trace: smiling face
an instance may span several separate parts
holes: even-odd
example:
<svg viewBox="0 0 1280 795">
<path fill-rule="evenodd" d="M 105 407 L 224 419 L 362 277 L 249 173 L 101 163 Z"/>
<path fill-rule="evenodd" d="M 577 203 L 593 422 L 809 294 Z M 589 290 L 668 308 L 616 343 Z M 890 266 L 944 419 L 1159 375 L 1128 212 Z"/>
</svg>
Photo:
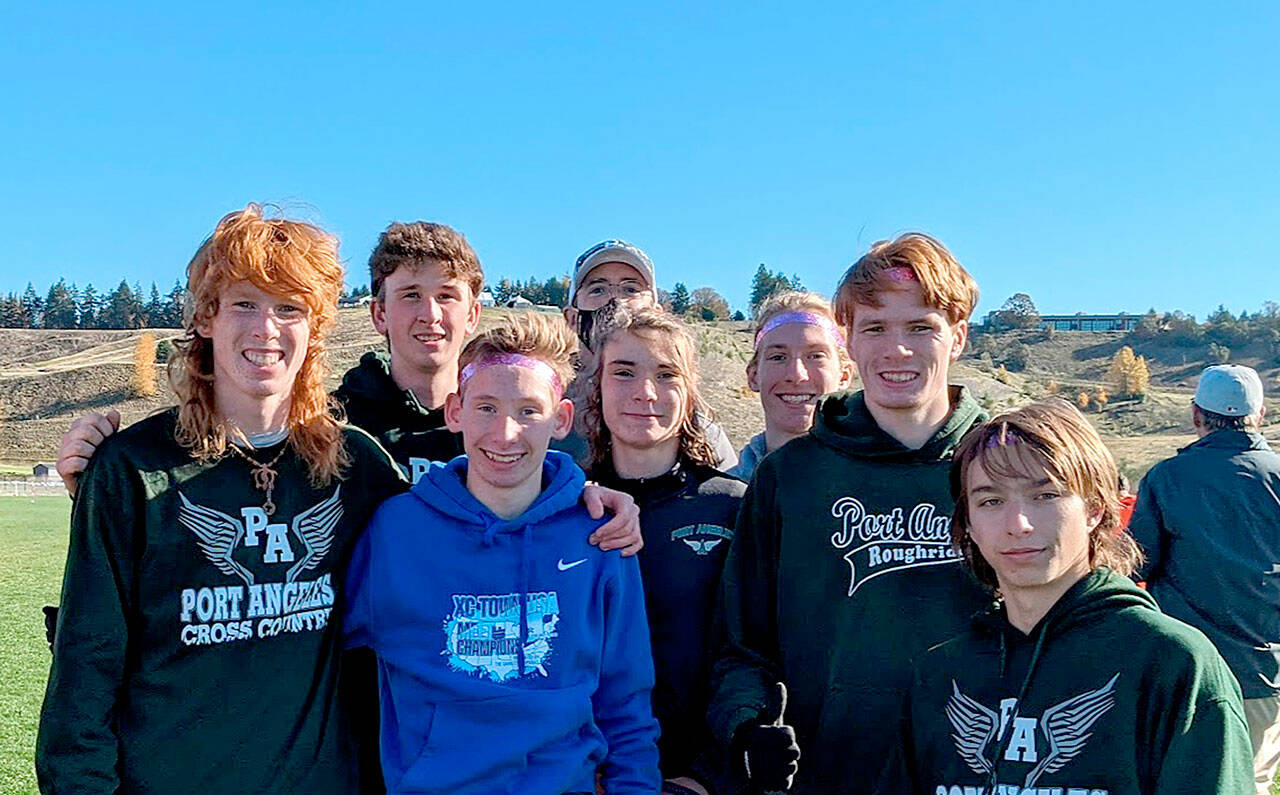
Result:
<svg viewBox="0 0 1280 795">
<path fill-rule="evenodd" d="M 545 375 L 528 367 L 493 363 L 483 367 L 466 382 L 461 393 L 450 394 L 445 403 L 445 418 L 450 431 L 461 432 L 468 460 L 467 488 L 487 505 L 486 496 L 505 491 L 531 490 L 535 496 L 540 489 L 542 468 L 550 440 L 564 438 L 572 427 L 573 403 L 560 397 Z"/>
<path fill-rule="evenodd" d="M 760 393 L 767 431 L 782 437 L 793 438 L 807 433 L 812 425 L 818 399 L 821 395 L 847 388 L 852 378 L 852 364 L 842 361 L 832 336 L 820 326 L 798 323 L 788 323 L 777 327 L 761 338 L 756 363 L 747 369 L 749 387 Z"/>
<path fill-rule="evenodd" d="M 605 345 L 601 358 L 601 414 L 614 446 L 645 450 L 661 445 L 670 446 L 673 458 L 680 445 L 680 429 L 689 410 L 689 392 L 674 344 L 655 333 L 625 331 L 612 336 Z"/>
<path fill-rule="evenodd" d="M 418 268 L 403 265 L 384 278 L 382 298 L 371 302 L 372 320 L 378 332 L 387 337 L 390 349 L 393 373 L 402 368 L 420 373 L 433 373 L 445 367 L 456 366 L 459 354 L 467 336 L 476 330 L 480 315 L 480 306 L 467 283 L 458 278 L 447 276 L 439 262 L 429 260 Z"/>
<path fill-rule="evenodd" d="M 307 353 L 310 332 L 307 304 L 300 296 L 286 297 L 267 292 L 248 280 L 230 282 L 218 295 L 218 310 L 208 321 L 196 324 L 197 332 L 211 341 L 213 352 L 214 392 L 219 412 L 230 419 L 261 413 L 255 408 L 269 402 L 277 405 L 288 402 Z"/>
<path fill-rule="evenodd" d="M 1089 537 L 1101 520 L 1102 509 L 1091 509 L 1083 499 L 1055 481 L 1044 468 L 1023 455 L 1018 478 L 994 477 L 983 468 L 981 455 L 966 468 L 964 495 L 968 516 L 967 532 L 980 553 L 994 571 L 1002 594 L 1009 600 L 1037 601 L 1046 610 L 1076 582 L 1091 571 Z"/>
<path fill-rule="evenodd" d="M 864 386 L 866 402 L 873 412 L 899 412 L 939 423 L 950 411 L 948 392 L 949 365 L 963 353 L 968 331 L 967 321 L 952 323 L 944 312 L 924 304 L 919 286 L 911 286 L 881 291 L 878 295 L 882 306 L 856 304 L 852 324 L 848 331 L 848 350 L 855 363 Z"/>
</svg>

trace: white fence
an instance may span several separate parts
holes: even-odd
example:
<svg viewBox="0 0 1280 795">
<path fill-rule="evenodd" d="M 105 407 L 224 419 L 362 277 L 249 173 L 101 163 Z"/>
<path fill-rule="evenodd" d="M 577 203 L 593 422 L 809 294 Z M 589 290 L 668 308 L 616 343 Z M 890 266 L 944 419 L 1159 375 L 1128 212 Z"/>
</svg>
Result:
<svg viewBox="0 0 1280 795">
<path fill-rule="evenodd" d="M 23 497 L 46 496 L 66 496 L 66 491 L 60 479 L 45 480 L 27 479 L 0 480 L 0 496 L 18 496 Z"/>
</svg>

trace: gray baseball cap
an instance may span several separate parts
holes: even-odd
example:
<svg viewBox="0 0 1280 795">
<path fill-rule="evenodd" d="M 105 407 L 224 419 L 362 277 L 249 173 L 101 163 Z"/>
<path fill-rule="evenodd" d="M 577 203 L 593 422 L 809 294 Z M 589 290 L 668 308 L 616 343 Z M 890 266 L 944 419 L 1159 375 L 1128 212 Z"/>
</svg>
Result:
<svg viewBox="0 0 1280 795">
<path fill-rule="evenodd" d="M 622 240 L 611 239 L 600 242 L 589 248 L 580 255 L 575 264 L 570 294 L 570 302 L 574 298 L 588 275 L 593 269 L 607 262 L 620 262 L 634 268 L 644 277 L 656 303 L 657 299 L 656 281 L 654 267 L 648 256 L 639 248 Z"/>
<path fill-rule="evenodd" d="M 1201 374 L 1193 402 L 1203 410 L 1226 416 L 1237 417 L 1251 416 L 1263 408 L 1263 388 L 1260 378 L 1255 370 L 1247 366 L 1226 364 L 1207 367 Z"/>
</svg>

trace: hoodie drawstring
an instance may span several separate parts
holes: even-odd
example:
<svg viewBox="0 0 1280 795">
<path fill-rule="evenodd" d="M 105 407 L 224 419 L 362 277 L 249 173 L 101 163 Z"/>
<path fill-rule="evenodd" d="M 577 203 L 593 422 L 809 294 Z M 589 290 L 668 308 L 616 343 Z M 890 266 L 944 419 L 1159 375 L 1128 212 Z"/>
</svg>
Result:
<svg viewBox="0 0 1280 795">
<path fill-rule="evenodd" d="M 1052 621 L 1046 619 L 1041 626 L 1026 673 L 1021 684 L 1014 703 L 1015 711 L 1009 718 L 1010 722 L 1018 715 L 1043 650 L 1049 627 Z M 998 785 L 998 771 L 1001 758 L 999 742 L 996 742 L 992 759 L 990 759 L 991 769 L 987 788 L 989 793 L 994 793 Z M 1000 668 L 1002 678 L 1005 672 L 1006 658 L 1006 645 L 1005 634 L 1002 629 L 999 634 L 1000 640 Z M 998 736 L 1003 740 L 1003 732 L 999 732 Z"/>
<path fill-rule="evenodd" d="M 528 589 L 531 576 L 531 567 L 529 550 L 530 546 L 531 529 L 529 524 L 525 524 L 522 529 L 521 558 L 519 584 L 519 605 L 521 622 L 519 644 L 517 649 L 518 665 L 518 676 L 523 676 L 525 672 L 525 646 L 530 637 L 530 632 L 528 620 Z"/>
</svg>

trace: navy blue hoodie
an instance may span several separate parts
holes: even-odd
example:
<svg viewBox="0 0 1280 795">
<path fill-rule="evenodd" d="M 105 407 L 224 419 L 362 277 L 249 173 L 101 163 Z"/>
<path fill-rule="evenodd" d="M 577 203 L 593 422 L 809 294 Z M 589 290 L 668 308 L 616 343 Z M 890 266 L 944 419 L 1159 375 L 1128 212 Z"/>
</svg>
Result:
<svg viewBox="0 0 1280 795">
<path fill-rule="evenodd" d="M 357 545 L 349 571 L 345 630 L 347 646 L 370 646 L 378 656 L 382 710 L 381 751 L 384 776 L 390 793 L 539 793 L 594 792 L 597 768 L 609 794 L 658 792 L 657 724 L 649 706 L 654 678 L 638 561 L 591 547 L 586 537 L 602 521 L 592 520 L 578 502 L 585 476 L 567 455 L 550 451 L 544 464 L 542 493 L 521 516 L 500 520 L 465 488 L 466 457 L 431 466 L 411 491 L 384 502 Z"/>
</svg>

